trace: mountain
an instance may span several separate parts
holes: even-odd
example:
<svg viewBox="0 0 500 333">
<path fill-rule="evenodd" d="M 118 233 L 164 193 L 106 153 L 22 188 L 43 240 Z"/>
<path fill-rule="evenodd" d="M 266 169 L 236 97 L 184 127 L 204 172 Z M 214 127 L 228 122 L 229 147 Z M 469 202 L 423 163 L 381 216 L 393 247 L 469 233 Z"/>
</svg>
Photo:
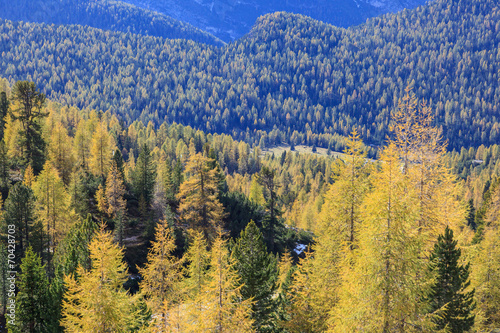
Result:
<svg viewBox="0 0 500 333">
<path fill-rule="evenodd" d="M 223 40 L 229 42 L 238 39 L 249 31 L 258 17 L 272 12 L 283 11 L 300 14 L 340 27 L 347 27 L 363 23 L 369 18 L 392 12 L 396 12 L 406 8 L 413 8 L 425 4 L 426 0 L 317 0 L 313 1 L 303 0 L 247 0 L 243 1 L 239 0 L 123 0 L 139 7 L 147 8 L 189 23 L 203 30 L 211 33 Z"/>
<path fill-rule="evenodd" d="M 452 148 L 456 148 L 494 144 L 500 140 L 500 88 L 498 84 L 500 69 L 500 11 L 498 2 L 490 0 L 438 0 L 426 6 L 373 19 L 356 28 L 342 29 L 297 14 L 275 13 L 260 18 L 250 33 L 243 38 L 222 48 L 181 40 L 172 40 L 73 26 L 55 26 L 0 21 L 0 75 L 12 80 L 32 79 L 53 99 L 67 104 L 98 109 L 119 114 L 126 123 L 139 119 L 159 124 L 164 121 L 181 123 L 212 133 L 227 133 L 238 139 L 261 141 L 262 145 L 284 142 L 323 146 L 338 145 L 338 135 L 348 135 L 355 126 L 367 144 L 382 145 L 388 133 L 391 114 L 408 84 L 412 84 L 417 98 L 424 100 L 433 108 L 437 125 L 441 127 Z"/>
<path fill-rule="evenodd" d="M 192 40 L 213 45 L 222 46 L 223 42 L 212 35 L 190 25 L 159 13 L 152 12 L 120 1 L 104 0 L 18 0 L 14 1 L 0 0 L 0 18 L 17 21 L 33 22 L 55 24 L 75 24 L 93 27 L 100 29 L 134 33 L 166 38 L 179 38 Z"/>
</svg>

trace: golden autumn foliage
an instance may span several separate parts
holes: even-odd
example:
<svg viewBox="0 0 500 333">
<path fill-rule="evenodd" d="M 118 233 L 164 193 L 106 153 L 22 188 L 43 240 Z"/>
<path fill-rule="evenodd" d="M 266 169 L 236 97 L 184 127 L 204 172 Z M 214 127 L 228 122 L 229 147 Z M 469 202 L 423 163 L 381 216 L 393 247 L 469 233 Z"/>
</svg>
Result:
<svg viewBox="0 0 500 333">
<path fill-rule="evenodd" d="M 412 331 L 419 327 L 427 327 L 431 325 L 429 318 L 425 316 L 426 306 L 422 300 L 425 296 L 430 279 L 424 274 L 427 262 L 424 256 L 424 245 L 428 235 L 418 231 L 417 224 L 419 218 L 416 191 L 410 184 L 407 177 L 403 172 L 396 147 L 391 143 L 384 151 L 381 160 L 381 170 L 375 174 L 373 179 L 374 189 L 367 197 L 363 205 L 361 214 L 363 221 L 359 233 L 359 247 L 354 250 L 352 262 L 342 266 L 342 284 L 339 290 L 339 303 L 332 311 L 332 317 L 330 321 L 330 332 L 355 332 L 359 331 L 386 332 L 397 330 Z"/>
<path fill-rule="evenodd" d="M 111 165 L 112 152 L 116 149 L 113 139 L 109 133 L 104 123 L 100 122 L 96 127 L 92 135 L 91 143 L 90 148 L 90 155 L 89 166 L 91 171 L 94 175 L 99 176 L 105 177 Z"/>
<path fill-rule="evenodd" d="M 93 332 L 97 333 L 116 332 L 129 332 L 136 319 L 135 307 L 136 297 L 132 297 L 122 288 L 127 276 L 127 266 L 123 260 L 123 251 L 118 245 L 114 244 L 112 234 L 104 230 L 104 224 L 101 228 L 92 240 L 89 246 L 91 262 L 91 268 L 88 272 L 80 266 L 77 270 L 76 276 L 66 276 L 64 280 L 66 287 L 62 308 L 62 317 L 61 324 L 67 332 Z"/>
<path fill-rule="evenodd" d="M 185 322 L 183 319 L 182 301 L 184 297 L 184 289 L 181 283 L 183 277 L 182 272 L 183 260 L 177 258 L 172 254 L 176 247 L 172 232 L 165 219 L 157 224 L 155 234 L 155 241 L 153 242 L 148 254 L 148 261 L 144 268 L 140 269 L 140 273 L 143 279 L 139 286 L 146 299 L 146 303 L 151 311 L 153 319 L 151 325 L 152 332 L 172 332 L 177 331 L 181 332 Z"/>
<path fill-rule="evenodd" d="M 36 208 L 37 214 L 40 220 L 45 227 L 45 231 L 49 237 L 49 248 L 53 250 L 56 246 L 63 238 L 66 233 L 74 222 L 75 215 L 73 211 L 69 209 L 69 197 L 65 188 L 64 184 L 57 171 L 50 162 L 46 162 L 42 171 L 38 176 L 32 185 L 34 194 L 36 198 Z"/>
<path fill-rule="evenodd" d="M 195 301 L 199 306 L 191 307 L 189 323 L 190 327 L 185 331 L 192 332 L 211 331 L 225 333 L 252 332 L 252 321 L 250 317 L 251 309 L 251 300 L 241 300 L 239 278 L 235 266 L 234 258 L 230 254 L 227 248 L 227 242 L 223 240 L 220 231 L 217 237 L 213 242 L 210 257 L 210 268 L 207 274 L 207 279 Z"/>
<path fill-rule="evenodd" d="M 212 160 L 199 153 L 190 157 L 186 166 L 185 171 L 189 178 L 181 184 L 177 197 L 180 201 L 179 207 L 179 211 L 182 220 L 186 222 L 192 228 L 203 230 L 206 237 L 213 237 L 215 230 L 220 224 L 225 214 L 224 209 L 217 197 L 218 193 L 218 179 L 216 169 L 211 168 L 209 164 Z"/>
</svg>

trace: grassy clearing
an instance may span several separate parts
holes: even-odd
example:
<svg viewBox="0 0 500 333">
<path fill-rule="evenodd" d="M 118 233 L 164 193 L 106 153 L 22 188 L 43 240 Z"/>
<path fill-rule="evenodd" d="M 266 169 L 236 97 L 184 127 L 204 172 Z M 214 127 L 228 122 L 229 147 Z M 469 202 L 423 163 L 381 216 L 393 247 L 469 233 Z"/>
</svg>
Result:
<svg viewBox="0 0 500 333">
<path fill-rule="evenodd" d="M 304 153 L 315 154 L 321 156 L 328 156 L 327 152 L 329 151 L 325 148 L 316 148 L 317 151 L 314 153 L 312 151 L 312 147 L 304 145 L 297 145 L 294 152 Z M 275 156 L 280 156 L 285 151 L 290 152 L 290 145 L 279 145 L 271 148 L 267 148 L 262 150 L 262 155 L 270 154 L 274 153 Z M 340 157 L 346 154 L 335 152 L 331 152 L 330 155 L 332 157 Z"/>
</svg>

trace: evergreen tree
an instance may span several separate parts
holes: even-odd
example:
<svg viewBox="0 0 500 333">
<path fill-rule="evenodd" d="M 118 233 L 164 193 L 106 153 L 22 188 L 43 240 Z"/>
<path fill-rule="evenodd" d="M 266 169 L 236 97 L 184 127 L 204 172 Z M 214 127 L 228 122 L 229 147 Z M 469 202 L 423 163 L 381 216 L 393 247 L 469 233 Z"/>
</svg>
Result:
<svg viewBox="0 0 500 333">
<path fill-rule="evenodd" d="M 125 181 L 124 162 L 122 154 L 120 150 L 118 149 L 116 149 L 113 154 L 113 156 L 112 158 L 115 163 L 118 170 L 120 174 L 122 180 Z"/>
<path fill-rule="evenodd" d="M 469 278 L 470 270 L 470 264 L 465 265 L 460 265 L 461 250 L 457 246 L 457 241 L 453 239 L 453 232 L 450 228 L 446 227 L 444 235 L 439 235 L 433 251 L 430 256 L 430 267 L 432 271 L 436 273 L 436 280 L 432 288 L 428 297 L 431 307 L 431 311 L 437 314 L 435 321 L 436 325 L 436 329 L 440 330 L 445 328 L 452 333 L 459 333 L 468 331 L 474 325 L 475 315 L 471 313 L 475 310 L 474 290 L 466 291 L 470 284 Z"/>
<path fill-rule="evenodd" d="M 184 182 L 183 170 L 183 166 L 179 158 L 177 160 L 173 169 L 172 174 L 172 178 L 173 192 L 176 196 L 177 195 L 180 189 L 180 185 Z"/>
<path fill-rule="evenodd" d="M 45 143 L 42 137 L 42 133 L 40 121 L 49 114 L 42 111 L 46 99 L 45 94 L 41 93 L 33 82 L 25 81 L 17 81 L 12 90 L 11 97 L 17 107 L 13 111 L 13 119 L 21 121 L 20 137 L 22 150 L 22 161 L 23 165 L 31 165 L 36 175 L 42 170 L 45 160 Z"/>
<path fill-rule="evenodd" d="M 147 213 L 152 201 L 156 172 L 149 147 L 145 143 L 141 148 L 139 155 L 135 164 L 135 168 L 133 171 L 133 176 L 132 183 L 135 195 L 139 201 L 139 208 L 143 217 L 146 217 Z"/>
<path fill-rule="evenodd" d="M 85 218 L 90 210 L 92 198 L 91 193 L 91 180 L 93 179 L 93 175 L 86 171 L 80 166 L 72 175 L 68 190 L 70 198 L 70 206 L 81 218 Z"/>
<path fill-rule="evenodd" d="M 6 92 L 2 91 L 1 93 L 0 91 L 0 141 L 3 140 L 4 136 L 5 129 L 6 117 L 8 113 L 10 105 Z"/>
<path fill-rule="evenodd" d="M 8 265 L 8 255 L 7 246 L 5 242 L 0 242 L 0 302 L 2 310 L 1 313 L 5 316 L 7 308 L 8 295 L 10 282 L 11 281 L 7 279 L 10 277 Z"/>
<path fill-rule="evenodd" d="M 474 206 L 473 199 L 470 199 L 467 204 L 467 217 L 466 215 L 467 224 L 471 229 L 475 230 L 477 229 L 477 225 L 475 221 L 475 213 L 476 211 Z"/>
<path fill-rule="evenodd" d="M 56 274 L 59 277 L 75 274 L 79 266 L 83 267 L 86 270 L 90 270 L 91 266 L 90 258 L 89 245 L 97 227 L 89 213 L 85 219 L 80 219 L 72 226 L 67 235 L 57 248 L 54 257 L 54 263 Z"/>
<path fill-rule="evenodd" d="M 92 132 L 87 128 L 88 122 L 84 120 L 80 120 L 77 126 L 76 131 L 73 142 L 74 146 L 74 150 L 76 157 L 76 163 L 78 167 L 83 168 L 83 170 L 88 171 L 90 156 L 91 142 L 91 138 Z"/>
<path fill-rule="evenodd" d="M 276 243 L 278 235 L 283 235 L 284 227 L 281 217 L 281 213 L 277 206 L 277 195 L 276 191 L 278 187 L 275 177 L 275 172 L 267 167 L 263 166 L 258 176 L 258 181 L 264 189 L 267 196 L 266 208 L 267 212 L 263 220 L 263 233 L 269 250 L 274 253 L 278 252 L 280 250 Z"/>
<path fill-rule="evenodd" d="M 36 246 L 36 251 L 40 253 L 42 249 L 41 244 L 34 245 L 41 242 L 41 240 L 32 238 L 36 234 L 35 229 L 40 227 L 40 225 L 36 223 L 35 214 L 35 199 L 32 190 L 28 187 L 21 183 L 16 183 L 11 189 L 5 203 L 5 211 L 3 215 L 4 228 L 3 235 L 7 234 L 7 225 L 16 225 L 16 241 L 17 243 L 16 250 L 20 256 L 24 248 L 31 244 Z"/>
<path fill-rule="evenodd" d="M 273 332 L 276 328 L 276 303 L 273 297 L 277 288 L 277 264 L 275 256 L 268 253 L 260 231 L 252 220 L 242 232 L 233 249 L 232 253 L 236 260 L 235 267 L 239 274 L 242 283 L 241 292 L 242 298 L 252 300 L 252 317 L 256 331 L 261 332 Z"/>
<path fill-rule="evenodd" d="M 3 139 L 1 142 L 0 140 L 0 189 L 5 193 L 10 185 L 10 178 L 9 174 L 10 164 L 7 154 L 7 148 Z"/>
<path fill-rule="evenodd" d="M 49 284 L 44 267 L 41 263 L 40 257 L 34 253 L 31 247 L 28 247 L 22 260 L 20 266 L 21 272 L 18 278 L 18 292 L 16 296 L 16 311 L 15 326 L 9 328 L 14 332 L 39 332 L 41 333 L 54 331 L 51 315 L 53 311 L 54 304 L 50 303 Z"/>
</svg>

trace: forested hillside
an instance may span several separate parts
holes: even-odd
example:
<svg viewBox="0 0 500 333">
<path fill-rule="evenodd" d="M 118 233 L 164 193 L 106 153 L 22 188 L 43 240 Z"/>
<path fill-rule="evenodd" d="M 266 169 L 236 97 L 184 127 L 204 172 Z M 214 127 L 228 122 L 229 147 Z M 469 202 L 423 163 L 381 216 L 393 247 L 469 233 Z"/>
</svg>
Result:
<svg viewBox="0 0 500 333">
<path fill-rule="evenodd" d="M 298 15 L 279 13 L 262 17 L 248 36 L 222 49 L 185 41 L 176 41 L 70 26 L 54 27 L 42 24 L 20 24 L 2 20 L 0 42 L 2 53 L 0 72 L 10 80 L 33 79 L 52 99 L 80 107 L 89 107 L 109 110 L 129 124 L 136 118 L 157 123 L 174 121 L 210 132 L 228 133 L 237 139 L 272 144 L 284 141 L 342 149 L 343 145 L 338 135 L 347 136 L 355 125 L 367 144 L 381 145 L 386 137 L 391 112 L 406 85 L 412 81 L 418 97 L 433 106 L 437 123 L 453 148 L 497 143 L 499 136 L 496 115 L 500 92 L 498 85 L 500 24 L 498 3 L 490 0 L 455 1 L 439 0 L 423 7 L 377 18 L 354 29 L 341 29 Z"/>
<path fill-rule="evenodd" d="M 0 188 L 2 195 L 0 222 L 0 310 L 12 331 L 25 331 L 35 324 L 43 332 L 160 332 L 164 331 L 201 332 L 216 330 L 223 332 L 380 332 L 397 330 L 435 332 L 450 326 L 458 332 L 485 332 L 499 327 L 497 296 L 500 292 L 497 239 L 500 188 L 494 163 L 498 146 L 473 148 L 448 155 L 439 128 L 434 126 L 434 109 L 420 104 L 409 87 L 391 114 L 393 125 L 388 143 L 380 148 L 379 161 L 367 160 L 367 149 L 355 129 L 346 140 L 345 154 L 334 157 L 288 152 L 279 155 L 262 155 L 259 147 L 236 141 L 228 135 L 208 134 L 184 125 L 163 123 L 157 128 L 137 120 L 127 126 L 109 111 L 82 110 L 52 102 L 30 81 L 17 81 L 12 87 L 0 79 Z M 455 170 L 462 177 L 491 178 L 477 211 L 465 205 L 472 191 L 450 170 Z M 7 292 L 11 282 L 7 270 L 18 271 L 16 298 Z M 10 314 L 10 299 L 15 299 L 15 319 Z"/>
<path fill-rule="evenodd" d="M 223 42 L 214 36 L 186 23 L 161 14 L 140 8 L 120 1 L 108 0 L 89 1 L 71 0 L 24 0 L 14 1 L 0 0 L 1 13 L 0 18 L 16 21 L 34 22 L 63 25 L 74 24 L 93 27 L 101 29 L 125 32 L 175 39 L 187 39 L 218 46 L 223 46 Z"/>
<path fill-rule="evenodd" d="M 210 32 L 227 42 L 233 41 L 248 33 L 255 21 L 259 16 L 278 11 L 284 11 L 304 15 L 340 27 L 347 27 L 362 24 L 369 18 L 410 8 L 425 4 L 425 0 L 338 0 L 334 1 L 322 0 L 309 1 L 305 0 L 286 1 L 278 0 L 248 0 L 244 1 L 230 0 L 185 0 L 181 1 L 169 0 L 124 0 L 129 3 L 163 13 L 174 18 L 187 22 L 206 31 Z"/>
</svg>

